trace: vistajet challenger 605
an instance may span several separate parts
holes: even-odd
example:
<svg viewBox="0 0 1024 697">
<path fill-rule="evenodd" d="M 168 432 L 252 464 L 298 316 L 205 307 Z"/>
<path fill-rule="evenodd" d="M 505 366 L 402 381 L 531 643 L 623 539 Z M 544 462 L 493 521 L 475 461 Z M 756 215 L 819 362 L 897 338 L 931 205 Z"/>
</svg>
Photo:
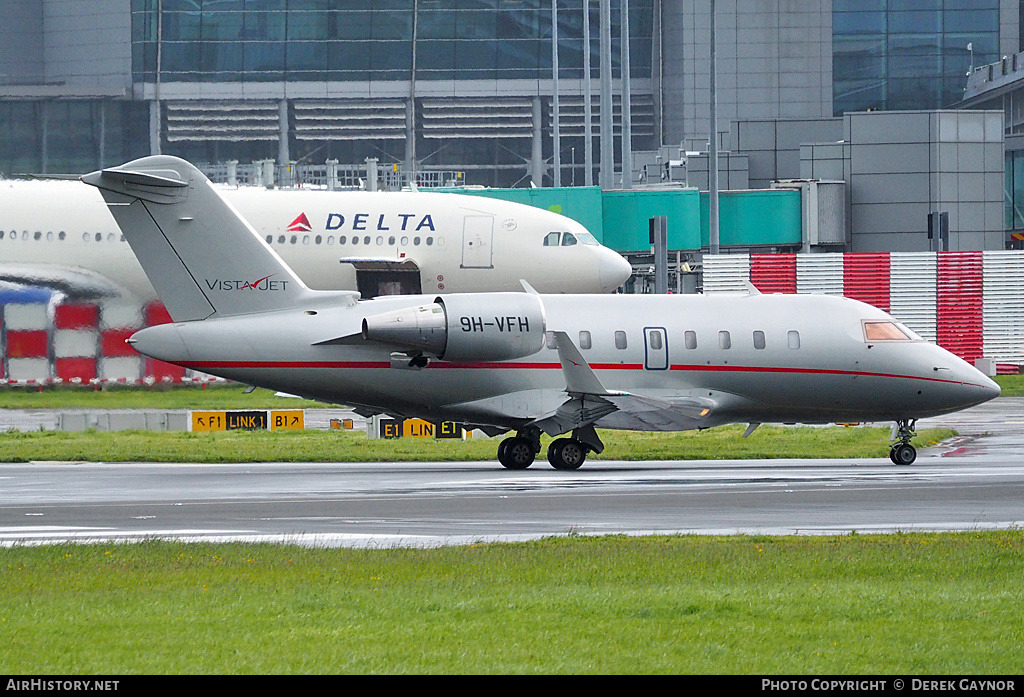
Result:
<svg viewBox="0 0 1024 697">
<path fill-rule="evenodd" d="M 915 420 L 976 405 L 1000 394 L 998 386 L 966 362 L 918 337 L 883 311 L 853 300 L 813 295 L 601 296 L 506 293 L 382 297 L 364 301 L 354 292 L 309 290 L 190 164 L 160 155 L 87 175 L 82 180 L 100 188 L 115 218 L 175 322 L 138 331 L 129 341 L 143 354 L 233 380 L 381 413 L 457 421 L 496 434 L 515 431 L 498 446 L 498 460 L 510 470 L 529 467 L 541 449 L 541 435 L 558 436 L 547 448 L 548 461 L 557 469 L 574 469 L 603 447 L 595 428 L 683 431 L 745 421 L 749 432 L 761 422 L 833 422 L 896 421 L 891 459 L 909 465 L 917 455 L 910 441 Z"/>
</svg>

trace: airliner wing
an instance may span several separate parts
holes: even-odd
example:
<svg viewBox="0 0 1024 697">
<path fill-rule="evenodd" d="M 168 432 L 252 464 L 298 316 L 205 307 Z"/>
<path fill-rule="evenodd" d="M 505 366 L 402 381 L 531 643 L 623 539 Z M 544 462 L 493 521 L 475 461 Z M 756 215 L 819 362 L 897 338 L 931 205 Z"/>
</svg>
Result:
<svg viewBox="0 0 1024 697">
<path fill-rule="evenodd" d="M 60 291 L 70 298 L 81 300 L 92 300 L 126 295 L 127 291 L 104 276 L 81 268 L 46 264 L 0 264 L 0 280 L 24 285 L 45 287 Z"/>
<path fill-rule="evenodd" d="M 353 264 L 358 270 L 383 270 L 406 271 L 418 271 L 418 265 L 411 259 L 407 258 L 362 256 L 363 257 L 344 257 L 339 259 L 339 263 L 348 263 Z"/>
</svg>

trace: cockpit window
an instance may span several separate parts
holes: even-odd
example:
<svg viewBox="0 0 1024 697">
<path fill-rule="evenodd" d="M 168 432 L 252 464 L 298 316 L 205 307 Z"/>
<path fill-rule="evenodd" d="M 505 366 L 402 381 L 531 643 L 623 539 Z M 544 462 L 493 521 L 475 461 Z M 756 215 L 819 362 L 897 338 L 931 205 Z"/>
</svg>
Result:
<svg viewBox="0 0 1024 697">
<path fill-rule="evenodd" d="M 575 234 L 581 244 L 585 245 L 596 246 L 600 246 L 600 244 L 596 238 L 592 234 L 585 232 L 579 233 L 575 233 Z"/>
<path fill-rule="evenodd" d="M 567 232 L 563 234 L 562 239 L 561 246 L 572 246 L 577 244 L 577 240 L 575 236 L 571 233 Z"/>
<path fill-rule="evenodd" d="M 865 341 L 910 341 L 911 339 L 896 323 L 889 321 L 863 321 Z"/>
<path fill-rule="evenodd" d="M 544 246 L 559 246 L 560 236 L 561 238 L 561 233 L 557 232 L 550 232 L 545 236 L 544 241 Z"/>
</svg>

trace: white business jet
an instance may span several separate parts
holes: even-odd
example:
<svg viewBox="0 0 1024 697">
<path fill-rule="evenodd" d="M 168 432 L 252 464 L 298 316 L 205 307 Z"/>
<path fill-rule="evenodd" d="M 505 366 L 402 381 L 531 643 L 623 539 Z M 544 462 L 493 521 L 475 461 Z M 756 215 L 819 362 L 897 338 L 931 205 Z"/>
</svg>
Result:
<svg viewBox="0 0 1024 697">
<path fill-rule="evenodd" d="M 311 291 L 265 242 L 214 190 L 202 173 L 183 160 L 156 155 L 82 177 L 99 189 L 175 322 L 141 330 L 128 340 L 144 355 L 238 381 L 326 401 L 355 405 L 363 412 L 454 421 L 481 428 L 491 434 L 516 431 L 498 447 L 498 460 L 509 469 L 527 468 L 541 450 L 541 435 L 558 436 L 547 448 L 547 459 L 556 469 L 574 469 L 604 447 L 594 428 L 676 431 L 745 421 L 749 432 L 762 422 L 896 421 L 898 432 L 889 457 L 905 466 L 917 457 L 911 438 L 916 419 L 959 410 L 994 398 L 1001 391 L 995 383 L 958 357 L 918 337 L 883 311 L 851 299 L 812 295 L 544 295 L 532 293 L 445 293 L 360 300 L 357 293 Z"/>
</svg>

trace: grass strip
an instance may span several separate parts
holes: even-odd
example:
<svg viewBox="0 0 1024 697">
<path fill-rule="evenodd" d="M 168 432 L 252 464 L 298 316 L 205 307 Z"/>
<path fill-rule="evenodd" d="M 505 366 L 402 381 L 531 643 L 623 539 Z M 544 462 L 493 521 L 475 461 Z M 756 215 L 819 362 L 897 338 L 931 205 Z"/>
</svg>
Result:
<svg viewBox="0 0 1024 697">
<path fill-rule="evenodd" d="M 63 461 L 116 462 L 388 462 L 411 461 L 474 461 L 495 459 L 499 439 L 473 438 L 466 441 L 419 439 L 369 440 L 363 432 L 337 430 L 309 430 L 301 431 L 150 432 L 146 431 L 99 432 L 0 432 L 0 462 Z M 713 459 L 887 457 L 890 429 L 871 427 L 760 427 L 750 438 L 742 439 L 743 426 L 727 426 L 700 431 L 662 433 L 652 432 L 601 431 L 607 449 L 600 455 L 591 455 L 592 459 L 631 460 L 690 460 Z M 921 431 L 914 445 L 924 448 L 956 434 L 947 428 Z"/>
<path fill-rule="evenodd" d="M 114 385 L 98 390 L 88 386 L 64 385 L 42 389 L 31 387 L 0 387 L 0 408 L 15 409 L 137 409 L 170 410 L 188 409 L 199 410 L 238 409 L 290 409 L 323 408 L 331 406 L 316 401 L 277 396 L 272 390 L 258 389 L 248 394 L 243 393 L 244 386 L 237 383 L 204 383 L 195 385 L 185 384 L 175 386 L 160 384 L 149 387 L 124 386 Z"/>
<path fill-rule="evenodd" d="M 354 550 L 247 544 L 191 544 L 164 542 L 0 548 L 0 671 L 8 674 L 559 673 L 863 674 L 888 675 L 1020 674 L 1024 643 L 1024 531 L 1014 530 L 952 534 L 853 535 L 829 537 L 568 537 L 513 544 L 484 544 L 453 548 Z"/>
</svg>

